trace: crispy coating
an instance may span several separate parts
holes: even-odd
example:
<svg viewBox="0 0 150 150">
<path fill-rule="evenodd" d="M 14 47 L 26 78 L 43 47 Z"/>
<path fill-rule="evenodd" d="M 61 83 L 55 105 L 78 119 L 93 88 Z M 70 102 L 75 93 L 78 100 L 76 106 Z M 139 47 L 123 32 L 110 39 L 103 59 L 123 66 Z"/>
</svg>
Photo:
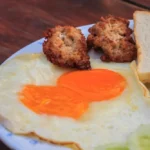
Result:
<svg viewBox="0 0 150 150">
<path fill-rule="evenodd" d="M 56 26 L 55 28 L 51 28 L 46 31 L 45 35 L 45 39 L 46 39 L 43 44 L 43 51 L 49 61 L 53 62 L 52 63 L 61 67 L 65 67 L 81 69 L 89 69 L 91 68 L 88 54 L 87 53 L 87 46 L 85 38 L 81 32 L 81 30 L 74 28 L 76 27 L 68 26 Z"/>
<path fill-rule="evenodd" d="M 128 27 L 129 23 L 129 21 L 123 18 L 117 17 L 116 17 L 109 15 L 110 16 L 102 17 L 101 17 L 100 21 L 96 23 L 96 24 L 89 29 L 90 34 L 89 35 L 87 39 L 87 43 L 89 48 L 99 49 L 103 49 L 101 50 L 105 53 L 101 56 L 101 60 L 104 61 L 123 62 L 130 62 L 136 58 L 137 52 L 135 44 L 131 36 L 130 35 L 132 34 L 132 30 Z"/>
</svg>

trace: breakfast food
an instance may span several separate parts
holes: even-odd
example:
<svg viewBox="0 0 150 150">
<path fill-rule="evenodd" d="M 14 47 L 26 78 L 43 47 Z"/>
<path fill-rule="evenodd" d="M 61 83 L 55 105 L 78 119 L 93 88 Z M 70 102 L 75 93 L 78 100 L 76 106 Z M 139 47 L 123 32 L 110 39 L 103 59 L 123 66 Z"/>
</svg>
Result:
<svg viewBox="0 0 150 150">
<path fill-rule="evenodd" d="M 125 78 L 121 75 L 115 72 L 109 70 L 103 69 L 92 69 L 94 70 L 86 71 L 75 71 L 64 74 L 57 79 L 57 83 L 56 86 L 49 86 L 29 85 L 25 85 L 23 89 L 19 94 L 21 100 L 23 104 L 35 112 L 39 114 L 44 114 L 61 116 L 66 117 L 71 117 L 75 119 L 79 119 L 88 109 L 89 104 L 92 102 L 98 101 L 109 100 L 120 95 L 124 90 L 126 87 L 126 82 Z M 64 109 L 64 105 L 69 107 L 65 108 Z M 103 78 L 107 78 L 107 82 Z M 89 85 L 91 86 L 86 86 Z"/>
<path fill-rule="evenodd" d="M 150 35 L 150 12 L 144 11 L 135 11 L 134 16 L 133 14 L 134 22 L 134 34 L 136 42 L 137 50 L 137 63 L 138 61 L 137 69 L 140 80 L 144 83 L 150 83 L 150 64 L 149 66 L 150 58 L 150 41 L 149 43 Z"/>
<path fill-rule="evenodd" d="M 47 142 L 72 148 L 74 150 L 149 150 L 150 142 L 150 95 L 149 90 L 140 80 L 136 68 L 135 60 L 131 63 L 105 63 L 91 57 L 89 61 L 85 39 L 80 30 L 70 26 L 57 26 L 48 30 L 45 37 L 46 39 L 43 44 L 43 53 L 33 54 L 23 54 L 7 61 L 0 66 L 0 123 L 10 131 L 16 134 L 27 135 L 34 135 Z M 90 33 L 87 40 L 88 46 L 93 47 L 97 49 L 101 48 L 104 52 L 101 58 L 104 61 L 126 62 L 131 61 L 136 58 L 136 49 L 131 37 L 132 30 L 128 28 L 128 21 L 122 18 L 111 16 L 103 18 L 95 25 L 89 29 Z"/>
<path fill-rule="evenodd" d="M 114 97 L 110 97 L 102 100 L 96 99 L 93 101 L 88 102 L 88 106 L 81 109 L 81 110 L 85 110 L 82 114 L 77 107 L 76 111 L 80 113 L 79 118 L 64 115 L 64 109 L 74 106 L 75 103 L 79 104 L 88 99 L 78 99 L 82 102 L 76 101 L 69 101 L 69 103 L 59 103 L 61 107 L 62 111 L 55 115 L 47 111 L 54 109 L 54 105 L 59 105 L 56 103 L 49 104 L 53 101 L 48 101 L 49 97 L 44 93 L 41 95 L 43 88 L 59 87 L 60 88 L 72 85 L 68 92 L 73 89 L 80 94 L 80 90 L 92 92 L 92 89 L 95 93 L 99 91 L 99 87 L 98 83 L 94 87 L 93 83 L 83 86 L 83 84 L 79 84 L 78 88 L 72 84 L 72 80 L 69 80 L 71 75 L 75 79 L 74 84 L 79 81 L 75 78 L 74 72 L 68 73 L 73 70 L 57 67 L 48 61 L 42 52 L 41 54 L 25 54 L 14 58 L 6 62 L 0 66 L 0 120 L 1 124 L 12 132 L 18 134 L 26 134 L 33 133 L 42 139 L 57 144 L 61 144 L 65 146 L 73 144 L 77 150 L 93 150 L 100 145 L 112 143 L 126 142 L 128 136 L 138 128 L 142 124 L 150 124 L 149 113 L 150 115 L 150 106 L 146 103 L 146 99 L 143 95 L 141 88 L 136 79 L 133 71 L 128 63 L 99 63 L 99 59 L 91 59 L 91 64 L 92 70 L 84 71 L 85 75 L 92 72 L 95 76 L 94 70 L 100 70 L 105 74 L 105 77 L 99 79 L 105 81 L 103 84 L 106 83 L 101 90 L 102 90 L 101 94 L 111 94 L 110 88 L 114 88 L 115 83 L 117 83 L 118 87 L 115 91 L 115 93 L 123 87 L 122 91 Z M 23 93 L 31 99 L 33 100 L 32 104 L 24 103 L 22 98 L 19 93 Z M 35 104 L 39 103 L 38 98 L 41 97 L 41 103 L 36 108 L 37 111 L 32 110 Z M 62 97 L 62 93 L 70 94 L 65 90 L 65 92 L 58 92 L 57 98 Z M 23 90 L 27 88 L 31 89 L 26 91 L 27 95 Z M 116 79 L 111 81 L 111 77 Z M 68 80 L 64 79 L 69 76 Z M 28 102 L 24 98 L 24 102 Z M 78 71 L 75 71 L 78 76 Z M 37 96 L 35 100 L 35 96 Z"/>
<path fill-rule="evenodd" d="M 83 71 L 76 71 L 64 74 L 57 79 L 57 84 L 60 86 L 62 86 L 73 90 L 79 93 L 84 97 L 87 98 L 87 101 L 92 102 L 97 101 L 108 100 L 119 95 L 123 92 L 126 87 L 126 83 L 127 85 L 125 78 L 121 75 L 113 71 L 105 69 L 91 69 L 93 70 Z M 108 80 L 104 80 L 105 77 Z M 107 92 L 106 90 L 107 88 Z"/>
<path fill-rule="evenodd" d="M 45 34 L 46 41 L 43 44 L 43 51 L 49 61 L 53 62 L 52 63 L 61 67 L 65 67 L 81 69 L 90 69 L 90 64 L 89 57 L 87 53 L 87 46 L 86 41 L 84 36 L 81 32 L 80 29 L 70 26 L 57 26 L 54 28 L 49 28 Z"/>
<path fill-rule="evenodd" d="M 95 49 L 103 49 L 101 50 L 105 53 L 101 56 L 101 60 L 104 61 L 123 62 L 130 62 L 136 58 L 136 49 L 135 44 L 131 36 L 132 30 L 128 27 L 129 23 L 129 21 L 123 18 L 113 16 L 109 15 L 110 16 L 102 17 L 101 18 L 99 22 L 98 22 L 89 29 L 90 34 L 89 34 L 87 39 L 87 43 L 90 48 L 92 47 Z"/>
<path fill-rule="evenodd" d="M 42 114 L 53 115 L 64 117 L 68 117 L 72 118 L 77 119 L 84 113 L 85 113 L 88 108 L 89 102 L 88 104 L 87 98 L 83 97 L 85 96 L 68 88 L 63 87 L 59 86 L 45 86 L 29 85 L 25 85 L 23 89 L 19 94 L 19 98 L 24 105 L 33 111 L 38 114 Z M 65 108 L 64 106 L 69 106 Z"/>
</svg>

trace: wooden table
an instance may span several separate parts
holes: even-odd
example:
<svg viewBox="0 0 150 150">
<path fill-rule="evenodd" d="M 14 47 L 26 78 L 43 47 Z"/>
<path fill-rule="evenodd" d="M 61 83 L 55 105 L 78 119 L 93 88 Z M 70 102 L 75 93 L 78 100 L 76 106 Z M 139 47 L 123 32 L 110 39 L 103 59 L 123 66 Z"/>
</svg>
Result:
<svg viewBox="0 0 150 150">
<path fill-rule="evenodd" d="M 43 32 L 46 28 L 55 26 L 56 25 L 68 25 L 79 26 L 93 23 L 99 20 L 100 16 L 104 16 L 110 14 L 127 18 L 132 20 L 133 11 L 138 10 L 149 9 L 150 4 L 148 1 L 150 0 L 143 0 L 142 2 L 139 0 L 127 0 L 121 1 L 123 0 L 0 0 L 0 64 L 7 58 L 21 48 L 36 40 L 42 38 Z M 5 145 L 0 142 L 0 150 L 10 150 Z"/>
</svg>

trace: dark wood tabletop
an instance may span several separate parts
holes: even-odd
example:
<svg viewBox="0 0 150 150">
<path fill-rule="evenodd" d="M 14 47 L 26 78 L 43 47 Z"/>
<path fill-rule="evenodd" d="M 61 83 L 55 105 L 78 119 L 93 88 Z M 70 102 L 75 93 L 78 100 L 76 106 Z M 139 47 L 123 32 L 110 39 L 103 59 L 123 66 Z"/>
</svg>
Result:
<svg viewBox="0 0 150 150">
<path fill-rule="evenodd" d="M 56 25 L 68 25 L 79 26 L 93 23 L 99 20 L 100 17 L 110 14 L 127 18 L 132 20 L 133 12 L 136 10 L 142 10 L 150 8 L 150 4 L 149 0 L 141 0 L 143 1 L 137 0 L 0 0 L 0 64 L 7 58 L 21 48 L 43 37 L 43 31 L 49 27 L 52 27 Z M 9 150 L 1 141 L 0 143 L 0 150 Z"/>
</svg>

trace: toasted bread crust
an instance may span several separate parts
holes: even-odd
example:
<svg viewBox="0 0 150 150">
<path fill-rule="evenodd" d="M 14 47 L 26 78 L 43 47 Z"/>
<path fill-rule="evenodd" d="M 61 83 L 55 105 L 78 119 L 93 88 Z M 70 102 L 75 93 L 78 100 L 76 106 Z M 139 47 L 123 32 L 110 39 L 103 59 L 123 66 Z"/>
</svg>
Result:
<svg viewBox="0 0 150 150">
<path fill-rule="evenodd" d="M 60 66 L 61 67 L 67 67 L 81 69 L 89 69 L 91 68 L 88 54 L 87 53 L 87 46 L 85 38 L 79 29 L 77 29 L 71 26 L 56 26 L 55 28 L 51 28 L 46 31 L 45 35 L 45 39 L 46 39 L 43 44 L 43 51 L 47 58 L 49 60 L 56 65 Z"/>
<path fill-rule="evenodd" d="M 103 61 L 123 62 L 130 62 L 136 58 L 136 49 L 135 44 L 131 36 L 132 31 L 129 27 L 128 29 L 129 21 L 123 18 L 117 17 L 116 17 L 109 15 L 110 16 L 102 17 L 101 17 L 100 21 L 95 24 L 94 26 L 89 29 L 90 34 L 87 39 L 87 43 L 90 48 L 92 47 L 95 49 L 100 48 L 103 50 L 104 54 L 104 55 L 100 56 Z"/>
</svg>

